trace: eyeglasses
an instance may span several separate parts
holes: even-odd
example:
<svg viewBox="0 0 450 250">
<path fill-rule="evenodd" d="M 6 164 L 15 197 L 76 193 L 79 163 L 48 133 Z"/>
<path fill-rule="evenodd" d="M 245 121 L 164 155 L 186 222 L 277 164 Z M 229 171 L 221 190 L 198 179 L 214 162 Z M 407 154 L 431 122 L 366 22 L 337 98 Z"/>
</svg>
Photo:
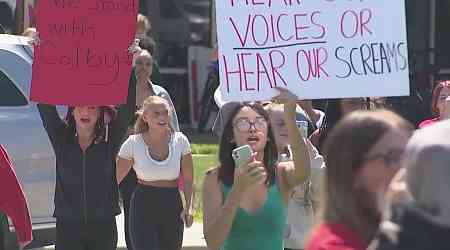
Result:
<svg viewBox="0 0 450 250">
<path fill-rule="evenodd" d="M 261 131 L 267 128 L 267 120 L 263 117 L 259 117 L 257 118 L 256 118 L 255 122 L 251 122 L 248 118 L 241 118 L 236 120 L 233 125 L 239 132 L 246 132 L 250 130 L 252 126 L 256 129 Z"/>
<path fill-rule="evenodd" d="M 388 151 L 383 153 L 377 153 L 370 156 L 365 157 L 364 160 L 365 161 L 372 161 L 382 159 L 385 164 L 389 166 L 400 162 L 402 159 L 404 155 L 404 150 L 402 149 L 392 149 Z"/>
</svg>

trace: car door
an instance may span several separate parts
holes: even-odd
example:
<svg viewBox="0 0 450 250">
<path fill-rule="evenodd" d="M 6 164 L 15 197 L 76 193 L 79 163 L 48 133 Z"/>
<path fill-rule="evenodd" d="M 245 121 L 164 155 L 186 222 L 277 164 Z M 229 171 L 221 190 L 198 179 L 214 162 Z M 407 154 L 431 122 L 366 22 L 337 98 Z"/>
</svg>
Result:
<svg viewBox="0 0 450 250">
<path fill-rule="evenodd" d="M 53 199 L 55 180 L 55 157 L 38 113 L 36 105 L 29 102 L 28 94 L 31 77 L 31 60 L 24 60 L 21 55 L 9 50 L 7 54 L 0 47 L 0 143 L 5 146 L 12 160 L 18 178 L 26 196 L 33 225 L 33 229 L 34 227 L 55 222 L 52 216 L 54 207 Z"/>
</svg>

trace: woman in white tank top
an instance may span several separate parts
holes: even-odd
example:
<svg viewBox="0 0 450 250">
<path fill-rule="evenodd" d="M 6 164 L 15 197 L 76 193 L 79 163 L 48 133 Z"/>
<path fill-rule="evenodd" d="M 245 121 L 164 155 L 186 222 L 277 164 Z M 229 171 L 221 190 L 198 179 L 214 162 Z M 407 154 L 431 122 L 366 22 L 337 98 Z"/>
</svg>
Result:
<svg viewBox="0 0 450 250">
<path fill-rule="evenodd" d="M 188 227 L 192 226 L 193 218 L 193 165 L 189 141 L 184 134 L 173 129 L 170 122 L 170 106 L 166 100 L 157 96 L 150 96 L 144 101 L 135 126 L 135 134 L 130 136 L 123 144 L 118 154 L 117 169 L 117 182 L 121 182 L 131 168 L 135 170 L 138 180 L 138 185 L 133 194 L 131 202 L 129 227 L 133 249 L 138 250 L 151 250 L 155 249 L 174 250 L 179 250 L 182 246 L 184 224 Z M 178 179 L 181 174 L 184 178 L 184 184 L 185 210 L 183 206 L 178 188 Z"/>
</svg>

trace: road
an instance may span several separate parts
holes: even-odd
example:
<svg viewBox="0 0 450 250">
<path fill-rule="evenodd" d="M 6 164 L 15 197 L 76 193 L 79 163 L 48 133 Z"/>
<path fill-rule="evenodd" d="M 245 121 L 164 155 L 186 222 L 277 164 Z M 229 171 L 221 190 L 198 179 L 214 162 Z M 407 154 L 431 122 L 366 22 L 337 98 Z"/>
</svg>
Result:
<svg viewBox="0 0 450 250">
<path fill-rule="evenodd" d="M 206 244 L 203 238 L 202 223 L 194 223 L 191 228 L 185 229 L 184 233 L 183 246 L 183 250 L 206 250 Z M 122 213 L 116 217 L 117 222 L 118 236 L 118 249 L 122 250 L 126 250 L 126 247 L 124 233 L 124 222 L 123 213 Z M 47 246 L 49 247 L 33 249 L 36 250 L 49 250 L 54 249 L 54 246 Z"/>
</svg>

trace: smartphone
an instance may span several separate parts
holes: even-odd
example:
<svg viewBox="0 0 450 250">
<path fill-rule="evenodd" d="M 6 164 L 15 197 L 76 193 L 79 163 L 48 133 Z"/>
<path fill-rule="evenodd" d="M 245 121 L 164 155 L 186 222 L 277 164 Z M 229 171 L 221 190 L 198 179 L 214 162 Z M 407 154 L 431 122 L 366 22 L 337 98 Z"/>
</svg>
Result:
<svg viewBox="0 0 450 250">
<path fill-rule="evenodd" d="M 304 137 L 308 137 L 308 122 L 306 121 L 296 121 L 297 128 L 299 129 Z"/>
<path fill-rule="evenodd" d="M 233 149 L 232 153 L 232 157 L 235 163 L 235 167 L 238 167 L 242 165 L 242 164 L 250 159 L 253 153 L 253 152 L 250 146 L 249 145 L 246 145 Z"/>
</svg>

